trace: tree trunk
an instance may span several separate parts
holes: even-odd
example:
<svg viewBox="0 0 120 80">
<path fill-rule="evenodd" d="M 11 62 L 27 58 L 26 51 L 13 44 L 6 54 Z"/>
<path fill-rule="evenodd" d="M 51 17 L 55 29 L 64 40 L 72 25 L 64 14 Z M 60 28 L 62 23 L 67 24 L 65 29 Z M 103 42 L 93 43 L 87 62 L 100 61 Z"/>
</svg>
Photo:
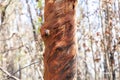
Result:
<svg viewBox="0 0 120 80">
<path fill-rule="evenodd" d="M 44 60 L 44 69 L 45 67 L 44 74 L 44 80 L 76 80 L 77 76 L 76 71 L 77 73 L 76 58 L 77 50 L 75 34 L 76 29 L 75 20 L 75 8 L 77 0 L 45 0 L 45 10 L 44 17 L 45 21 L 42 27 L 41 28 L 41 35 L 43 39 L 45 45 Z"/>
</svg>

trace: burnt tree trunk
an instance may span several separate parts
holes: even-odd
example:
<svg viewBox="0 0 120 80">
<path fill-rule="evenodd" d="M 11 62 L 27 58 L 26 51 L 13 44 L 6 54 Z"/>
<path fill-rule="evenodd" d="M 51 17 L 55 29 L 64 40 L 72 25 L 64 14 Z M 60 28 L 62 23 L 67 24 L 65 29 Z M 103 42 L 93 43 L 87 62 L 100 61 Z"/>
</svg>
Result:
<svg viewBox="0 0 120 80">
<path fill-rule="evenodd" d="M 75 33 L 76 29 L 75 20 L 75 8 L 77 0 L 45 0 L 45 11 L 44 15 L 45 21 L 42 27 L 41 28 L 41 35 L 43 39 L 45 45 L 44 60 L 44 69 L 45 67 L 44 76 L 44 80 L 76 80 L 77 76 L 76 71 L 77 73 L 76 58 L 77 51 L 76 42 Z"/>
</svg>

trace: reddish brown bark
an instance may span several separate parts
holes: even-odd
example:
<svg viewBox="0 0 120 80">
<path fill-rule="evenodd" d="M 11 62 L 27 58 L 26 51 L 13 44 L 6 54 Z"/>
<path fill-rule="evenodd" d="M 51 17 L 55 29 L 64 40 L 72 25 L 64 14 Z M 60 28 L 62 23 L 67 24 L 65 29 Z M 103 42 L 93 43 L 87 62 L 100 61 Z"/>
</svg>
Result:
<svg viewBox="0 0 120 80">
<path fill-rule="evenodd" d="M 76 61 L 76 55 L 77 51 L 75 33 L 76 29 L 75 20 L 74 15 L 75 17 L 75 12 L 76 0 L 45 0 L 45 12 L 44 14 L 45 20 L 44 24 L 41 29 L 41 34 L 45 45 L 44 60 L 44 65 L 45 69 L 44 76 L 44 80 L 76 80 L 76 68 L 77 70 Z"/>
</svg>

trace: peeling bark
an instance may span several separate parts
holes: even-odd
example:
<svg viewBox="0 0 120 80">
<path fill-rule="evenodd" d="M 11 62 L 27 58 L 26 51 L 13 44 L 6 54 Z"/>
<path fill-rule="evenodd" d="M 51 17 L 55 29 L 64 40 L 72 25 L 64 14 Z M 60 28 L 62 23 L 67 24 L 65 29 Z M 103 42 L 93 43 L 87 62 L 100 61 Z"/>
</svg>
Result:
<svg viewBox="0 0 120 80">
<path fill-rule="evenodd" d="M 76 42 L 75 33 L 76 29 L 75 20 L 75 8 L 77 0 L 45 0 L 45 11 L 44 15 L 45 21 L 42 27 L 41 28 L 41 35 L 43 39 L 45 45 L 44 60 L 44 65 L 45 69 L 44 76 L 44 80 L 76 80 L 76 72 L 77 68 L 76 63 L 76 57 L 77 51 Z"/>
</svg>

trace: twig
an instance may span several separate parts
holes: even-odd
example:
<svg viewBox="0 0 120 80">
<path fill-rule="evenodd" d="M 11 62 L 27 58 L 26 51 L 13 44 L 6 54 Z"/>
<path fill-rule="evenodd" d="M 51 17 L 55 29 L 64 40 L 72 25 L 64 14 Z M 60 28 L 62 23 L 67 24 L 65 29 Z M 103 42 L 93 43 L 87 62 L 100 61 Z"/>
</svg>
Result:
<svg viewBox="0 0 120 80">
<path fill-rule="evenodd" d="M 1 40 L 0 38 L 0 41 L 4 41 L 9 40 L 16 34 L 14 32 L 11 36 L 5 39 L 3 39 Z"/>
<path fill-rule="evenodd" d="M 37 62 L 34 62 L 21 68 L 14 72 L 13 75 L 14 75 L 18 72 L 28 67 L 37 63 L 39 63 L 39 61 L 35 61 Z"/>
<path fill-rule="evenodd" d="M 39 63 L 39 61 L 35 61 L 37 62 L 34 62 L 28 65 L 21 68 L 20 68 L 11 75 L 14 75 L 18 72 L 34 64 Z M 12 76 L 7 77 L 10 78 Z"/>
<path fill-rule="evenodd" d="M 11 47 L 10 49 L 3 51 L 0 52 L 0 53 L 4 53 L 9 51 L 13 51 L 14 50 L 19 49 L 25 46 L 26 45 L 22 45 L 20 46 L 15 48 Z"/>
<path fill-rule="evenodd" d="M 0 66 L 0 70 L 4 73 L 10 78 L 17 80 L 21 80 L 11 74 L 7 71 L 1 67 Z"/>
</svg>

